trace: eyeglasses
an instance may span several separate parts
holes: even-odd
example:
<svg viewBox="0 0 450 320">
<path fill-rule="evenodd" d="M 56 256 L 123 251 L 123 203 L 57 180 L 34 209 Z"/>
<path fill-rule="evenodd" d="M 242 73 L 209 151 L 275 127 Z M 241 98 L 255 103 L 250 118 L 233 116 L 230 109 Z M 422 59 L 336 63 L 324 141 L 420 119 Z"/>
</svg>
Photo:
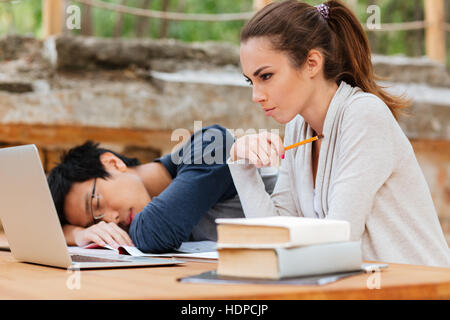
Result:
<svg viewBox="0 0 450 320">
<path fill-rule="evenodd" d="M 92 191 L 91 196 L 90 210 L 93 217 L 94 221 L 98 220 L 104 217 L 104 214 L 100 212 L 100 206 L 99 204 L 101 199 L 103 199 L 101 195 L 96 195 L 95 193 L 96 183 L 96 179 L 98 178 L 94 178 L 94 182 Z M 95 198 L 97 200 L 96 209 L 98 210 L 94 210 L 93 205 Z"/>
</svg>

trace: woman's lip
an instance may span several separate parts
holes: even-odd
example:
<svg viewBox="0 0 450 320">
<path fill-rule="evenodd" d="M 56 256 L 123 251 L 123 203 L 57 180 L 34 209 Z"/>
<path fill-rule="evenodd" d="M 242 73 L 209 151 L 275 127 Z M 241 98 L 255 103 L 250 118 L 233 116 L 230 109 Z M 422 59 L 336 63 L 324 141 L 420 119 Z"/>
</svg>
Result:
<svg viewBox="0 0 450 320">
<path fill-rule="evenodd" d="M 272 112 L 272 111 L 276 109 L 276 107 L 268 109 L 264 109 L 266 116 L 270 116 Z"/>
</svg>

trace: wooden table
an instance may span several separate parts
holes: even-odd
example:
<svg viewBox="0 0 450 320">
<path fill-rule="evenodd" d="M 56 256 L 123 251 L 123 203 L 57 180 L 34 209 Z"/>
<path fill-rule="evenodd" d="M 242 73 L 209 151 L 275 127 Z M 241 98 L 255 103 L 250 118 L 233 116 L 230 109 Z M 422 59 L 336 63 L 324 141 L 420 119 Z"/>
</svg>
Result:
<svg viewBox="0 0 450 320">
<path fill-rule="evenodd" d="M 198 299 L 202 300 L 215 299 L 342 299 L 450 299 L 450 268 L 443 268 L 394 264 L 377 274 L 369 273 L 354 276 L 321 286 L 275 285 L 198 284 L 177 282 L 178 278 L 189 276 L 216 269 L 217 265 L 213 263 L 189 262 L 183 265 L 164 267 L 153 267 L 118 269 L 90 270 L 79 271 L 77 275 L 73 272 L 61 269 L 17 262 L 9 251 L 0 251 L 0 299 L 168 299 Z M 373 287 L 379 280 L 380 289 L 369 289 L 368 284 Z M 5 243 L 4 235 L 0 235 L 0 243 Z M 79 282 L 70 281 L 79 276 Z M 79 283 L 79 289 L 75 288 Z"/>
</svg>

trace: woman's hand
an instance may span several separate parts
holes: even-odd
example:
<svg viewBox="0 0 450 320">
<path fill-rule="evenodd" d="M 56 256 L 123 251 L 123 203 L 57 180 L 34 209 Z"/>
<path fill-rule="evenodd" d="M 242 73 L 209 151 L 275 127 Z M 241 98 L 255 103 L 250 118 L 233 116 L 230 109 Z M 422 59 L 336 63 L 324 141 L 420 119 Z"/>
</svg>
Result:
<svg viewBox="0 0 450 320">
<path fill-rule="evenodd" d="M 100 221 L 100 222 L 86 228 L 66 225 L 63 229 L 69 246 L 71 241 L 76 245 L 82 247 L 90 243 L 95 243 L 101 246 L 109 245 L 116 248 L 122 245 L 135 246 L 127 233 L 115 223 L 111 222 Z"/>
<path fill-rule="evenodd" d="M 249 163 L 255 165 L 257 168 L 273 166 L 278 166 L 280 162 L 280 158 L 284 153 L 284 148 L 282 139 L 276 134 L 268 132 L 264 132 L 257 134 L 253 134 L 244 136 L 236 140 L 230 151 L 230 158 L 233 162 L 241 159 L 248 160 Z"/>
</svg>

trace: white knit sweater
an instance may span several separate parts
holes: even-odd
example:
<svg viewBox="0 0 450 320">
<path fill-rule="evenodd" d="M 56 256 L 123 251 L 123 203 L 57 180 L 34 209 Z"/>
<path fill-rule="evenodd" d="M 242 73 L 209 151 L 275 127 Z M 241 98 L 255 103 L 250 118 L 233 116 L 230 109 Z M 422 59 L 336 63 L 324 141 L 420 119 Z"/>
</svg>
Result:
<svg viewBox="0 0 450 320">
<path fill-rule="evenodd" d="M 429 190 L 410 143 L 385 103 L 374 95 L 363 92 L 342 82 L 331 102 L 325 119 L 316 179 L 316 197 L 314 197 L 311 152 L 311 144 L 287 151 L 280 168 L 279 177 L 272 196 L 265 192 L 264 185 L 255 167 L 247 163 L 237 162 L 228 162 L 246 217 L 285 215 L 345 220 L 351 223 L 351 240 L 361 240 L 364 260 L 450 267 L 450 251 L 444 237 Z M 286 146 L 310 138 L 313 134 L 312 129 L 302 117 L 298 116 L 286 125 L 284 142 Z"/>
</svg>

